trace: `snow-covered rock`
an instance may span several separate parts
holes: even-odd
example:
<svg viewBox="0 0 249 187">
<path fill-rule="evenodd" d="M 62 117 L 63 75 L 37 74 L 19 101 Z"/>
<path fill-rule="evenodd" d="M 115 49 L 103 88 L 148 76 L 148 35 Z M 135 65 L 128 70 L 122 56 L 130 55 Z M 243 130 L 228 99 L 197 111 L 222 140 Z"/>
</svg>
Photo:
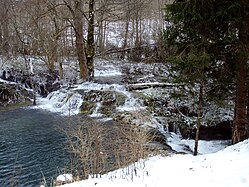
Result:
<svg viewBox="0 0 249 187">
<path fill-rule="evenodd" d="M 61 174 L 63 175 L 59 175 L 56 179 L 56 183 L 59 184 L 64 184 L 73 182 L 73 175 L 71 174 Z"/>
</svg>

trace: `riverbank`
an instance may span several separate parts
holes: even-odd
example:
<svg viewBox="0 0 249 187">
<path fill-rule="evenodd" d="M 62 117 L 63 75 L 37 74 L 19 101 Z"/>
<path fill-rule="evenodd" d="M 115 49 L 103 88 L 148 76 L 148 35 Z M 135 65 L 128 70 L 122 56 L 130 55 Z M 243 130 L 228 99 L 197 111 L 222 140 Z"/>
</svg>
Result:
<svg viewBox="0 0 249 187">
<path fill-rule="evenodd" d="M 128 167 L 117 170 L 97 178 L 89 176 L 88 180 L 77 182 L 71 184 L 63 185 L 63 187 L 81 187 L 85 186 L 90 187 L 117 187 L 115 186 L 124 187 L 155 187 L 174 186 L 178 187 L 183 186 L 190 187 L 197 187 L 201 186 L 208 187 L 233 187 L 237 186 L 242 187 L 247 187 L 249 184 L 249 175 L 248 177 L 249 170 L 248 166 L 249 162 L 248 158 L 249 154 L 249 140 L 245 140 L 245 141 L 229 147 L 215 153 L 195 156 L 192 155 L 176 154 L 166 157 L 160 156 L 151 157 L 145 160 L 141 160 Z M 208 151 L 204 146 L 200 149 L 205 149 L 207 153 Z"/>
</svg>

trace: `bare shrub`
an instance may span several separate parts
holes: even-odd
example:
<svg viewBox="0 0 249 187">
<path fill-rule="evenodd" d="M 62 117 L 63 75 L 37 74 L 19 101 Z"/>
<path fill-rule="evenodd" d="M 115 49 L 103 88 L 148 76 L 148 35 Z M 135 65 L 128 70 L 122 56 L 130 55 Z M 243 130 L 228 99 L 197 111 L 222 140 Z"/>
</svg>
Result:
<svg viewBox="0 0 249 187">
<path fill-rule="evenodd" d="M 130 124 L 126 124 L 122 123 L 123 124 L 118 124 L 117 129 L 117 137 L 114 141 L 113 153 L 114 153 L 117 166 L 119 168 L 123 167 L 136 162 L 140 159 L 143 158 L 147 157 L 149 153 L 147 148 L 146 145 L 150 141 L 147 132 L 146 128 L 141 127 Z"/>
<path fill-rule="evenodd" d="M 100 174 L 104 171 L 106 159 L 105 155 L 103 153 L 104 150 L 103 145 L 103 129 L 101 125 L 91 120 L 88 120 L 82 124 L 74 125 L 70 125 L 70 127 L 65 131 L 69 145 L 69 149 L 72 154 L 72 170 L 78 178 L 86 179 L 89 175 Z"/>
<path fill-rule="evenodd" d="M 100 175 L 119 168 L 123 168 L 134 163 L 132 171 L 125 171 L 131 174 L 131 172 L 136 173 L 135 168 L 144 164 L 143 162 L 138 162 L 140 159 L 145 158 L 150 154 L 150 149 L 148 149 L 148 145 L 152 140 L 152 136 L 148 134 L 148 129 L 145 127 L 140 127 L 136 125 L 132 124 L 123 123 L 119 124 L 111 121 L 111 124 L 105 124 L 99 123 L 93 120 L 84 120 L 75 125 L 71 125 L 64 131 L 67 137 L 70 152 L 72 153 L 72 171 L 78 180 L 87 178 L 90 176 L 99 177 Z"/>
</svg>

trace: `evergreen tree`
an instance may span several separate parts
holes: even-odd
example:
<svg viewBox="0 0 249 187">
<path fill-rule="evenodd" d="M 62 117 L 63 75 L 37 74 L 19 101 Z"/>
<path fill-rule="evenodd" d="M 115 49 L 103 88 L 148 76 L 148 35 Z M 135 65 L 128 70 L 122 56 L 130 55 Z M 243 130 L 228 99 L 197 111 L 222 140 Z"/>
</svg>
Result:
<svg viewBox="0 0 249 187">
<path fill-rule="evenodd" d="M 237 18 L 235 24 L 236 29 L 237 28 L 238 36 L 238 40 L 235 50 L 236 48 L 236 100 L 235 107 L 236 105 L 235 112 L 234 127 L 233 138 L 233 143 L 238 143 L 236 142 L 242 141 L 249 138 L 249 125 L 247 115 L 248 101 L 248 83 L 247 78 L 248 74 L 248 70 L 249 44 L 249 0 L 241 0 L 237 1 L 238 5 Z"/>
<path fill-rule="evenodd" d="M 167 44 L 173 48 L 173 52 L 171 56 L 170 61 L 174 63 L 174 68 L 178 70 L 179 74 L 178 78 L 177 76 L 178 81 L 184 82 L 190 84 L 198 84 L 199 86 L 198 104 L 197 119 L 197 127 L 196 134 L 194 151 L 194 155 L 197 155 L 198 144 L 199 134 L 199 130 L 201 125 L 201 121 L 203 98 L 203 94 L 204 88 L 206 84 L 207 78 L 208 73 L 211 68 L 213 59 L 212 56 L 213 56 L 209 49 L 210 48 L 209 37 L 211 31 L 209 30 L 208 23 L 212 18 L 210 16 L 209 11 L 205 8 L 205 4 L 197 1 L 187 1 L 179 2 L 177 1 L 171 5 L 167 6 L 167 11 L 168 27 L 166 33 Z"/>
<path fill-rule="evenodd" d="M 166 9 L 167 28 L 165 32 L 166 41 L 172 52 L 169 59 L 180 72 L 180 78 L 184 77 L 185 82 L 200 84 L 199 103 L 199 110 L 200 108 L 201 91 L 208 79 L 215 83 L 214 87 L 224 86 L 224 79 L 228 85 L 233 85 L 235 75 L 236 89 L 236 101 L 234 125 L 233 133 L 234 131 L 233 142 L 235 143 L 249 137 L 248 130 L 248 124 L 246 106 L 247 108 L 247 89 L 246 84 L 248 52 L 248 31 L 249 27 L 248 12 L 248 0 L 233 1 L 223 0 L 177 0 L 172 4 L 167 6 Z M 198 127 L 200 124 L 200 116 L 198 115 Z M 226 90 L 229 87 L 225 86 Z"/>
</svg>

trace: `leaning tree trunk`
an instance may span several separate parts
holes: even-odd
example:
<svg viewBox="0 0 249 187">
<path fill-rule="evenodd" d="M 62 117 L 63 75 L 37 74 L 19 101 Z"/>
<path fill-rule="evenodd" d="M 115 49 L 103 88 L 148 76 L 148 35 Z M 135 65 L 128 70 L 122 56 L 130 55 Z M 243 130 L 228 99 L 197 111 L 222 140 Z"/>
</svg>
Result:
<svg viewBox="0 0 249 187">
<path fill-rule="evenodd" d="M 236 107 L 234 111 L 235 111 L 233 134 L 233 142 L 234 144 L 249 138 L 249 124 L 247 118 L 247 90 L 248 92 L 247 85 L 247 76 L 248 70 L 247 66 L 248 56 L 249 35 L 248 37 L 249 29 L 249 14 L 243 14 L 247 12 L 246 11 L 247 1 L 243 0 L 241 0 L 240 4 L 241 12 L 241 18 L 242 16 L 241 24 L 239 30 L 239 51 L 237 63 L 236 76 L 236 101 L 235 105 Z"/>
<path fill-rule="evenodd" d="M 94 37 L 94 0 L 89 0 L 89 20 L 88 27 L 87 44 L 87 64 L 89 76 L 89 78 L 91 81 L 94 77 L 94 56 L 95 52 Z"/>
</svg>

